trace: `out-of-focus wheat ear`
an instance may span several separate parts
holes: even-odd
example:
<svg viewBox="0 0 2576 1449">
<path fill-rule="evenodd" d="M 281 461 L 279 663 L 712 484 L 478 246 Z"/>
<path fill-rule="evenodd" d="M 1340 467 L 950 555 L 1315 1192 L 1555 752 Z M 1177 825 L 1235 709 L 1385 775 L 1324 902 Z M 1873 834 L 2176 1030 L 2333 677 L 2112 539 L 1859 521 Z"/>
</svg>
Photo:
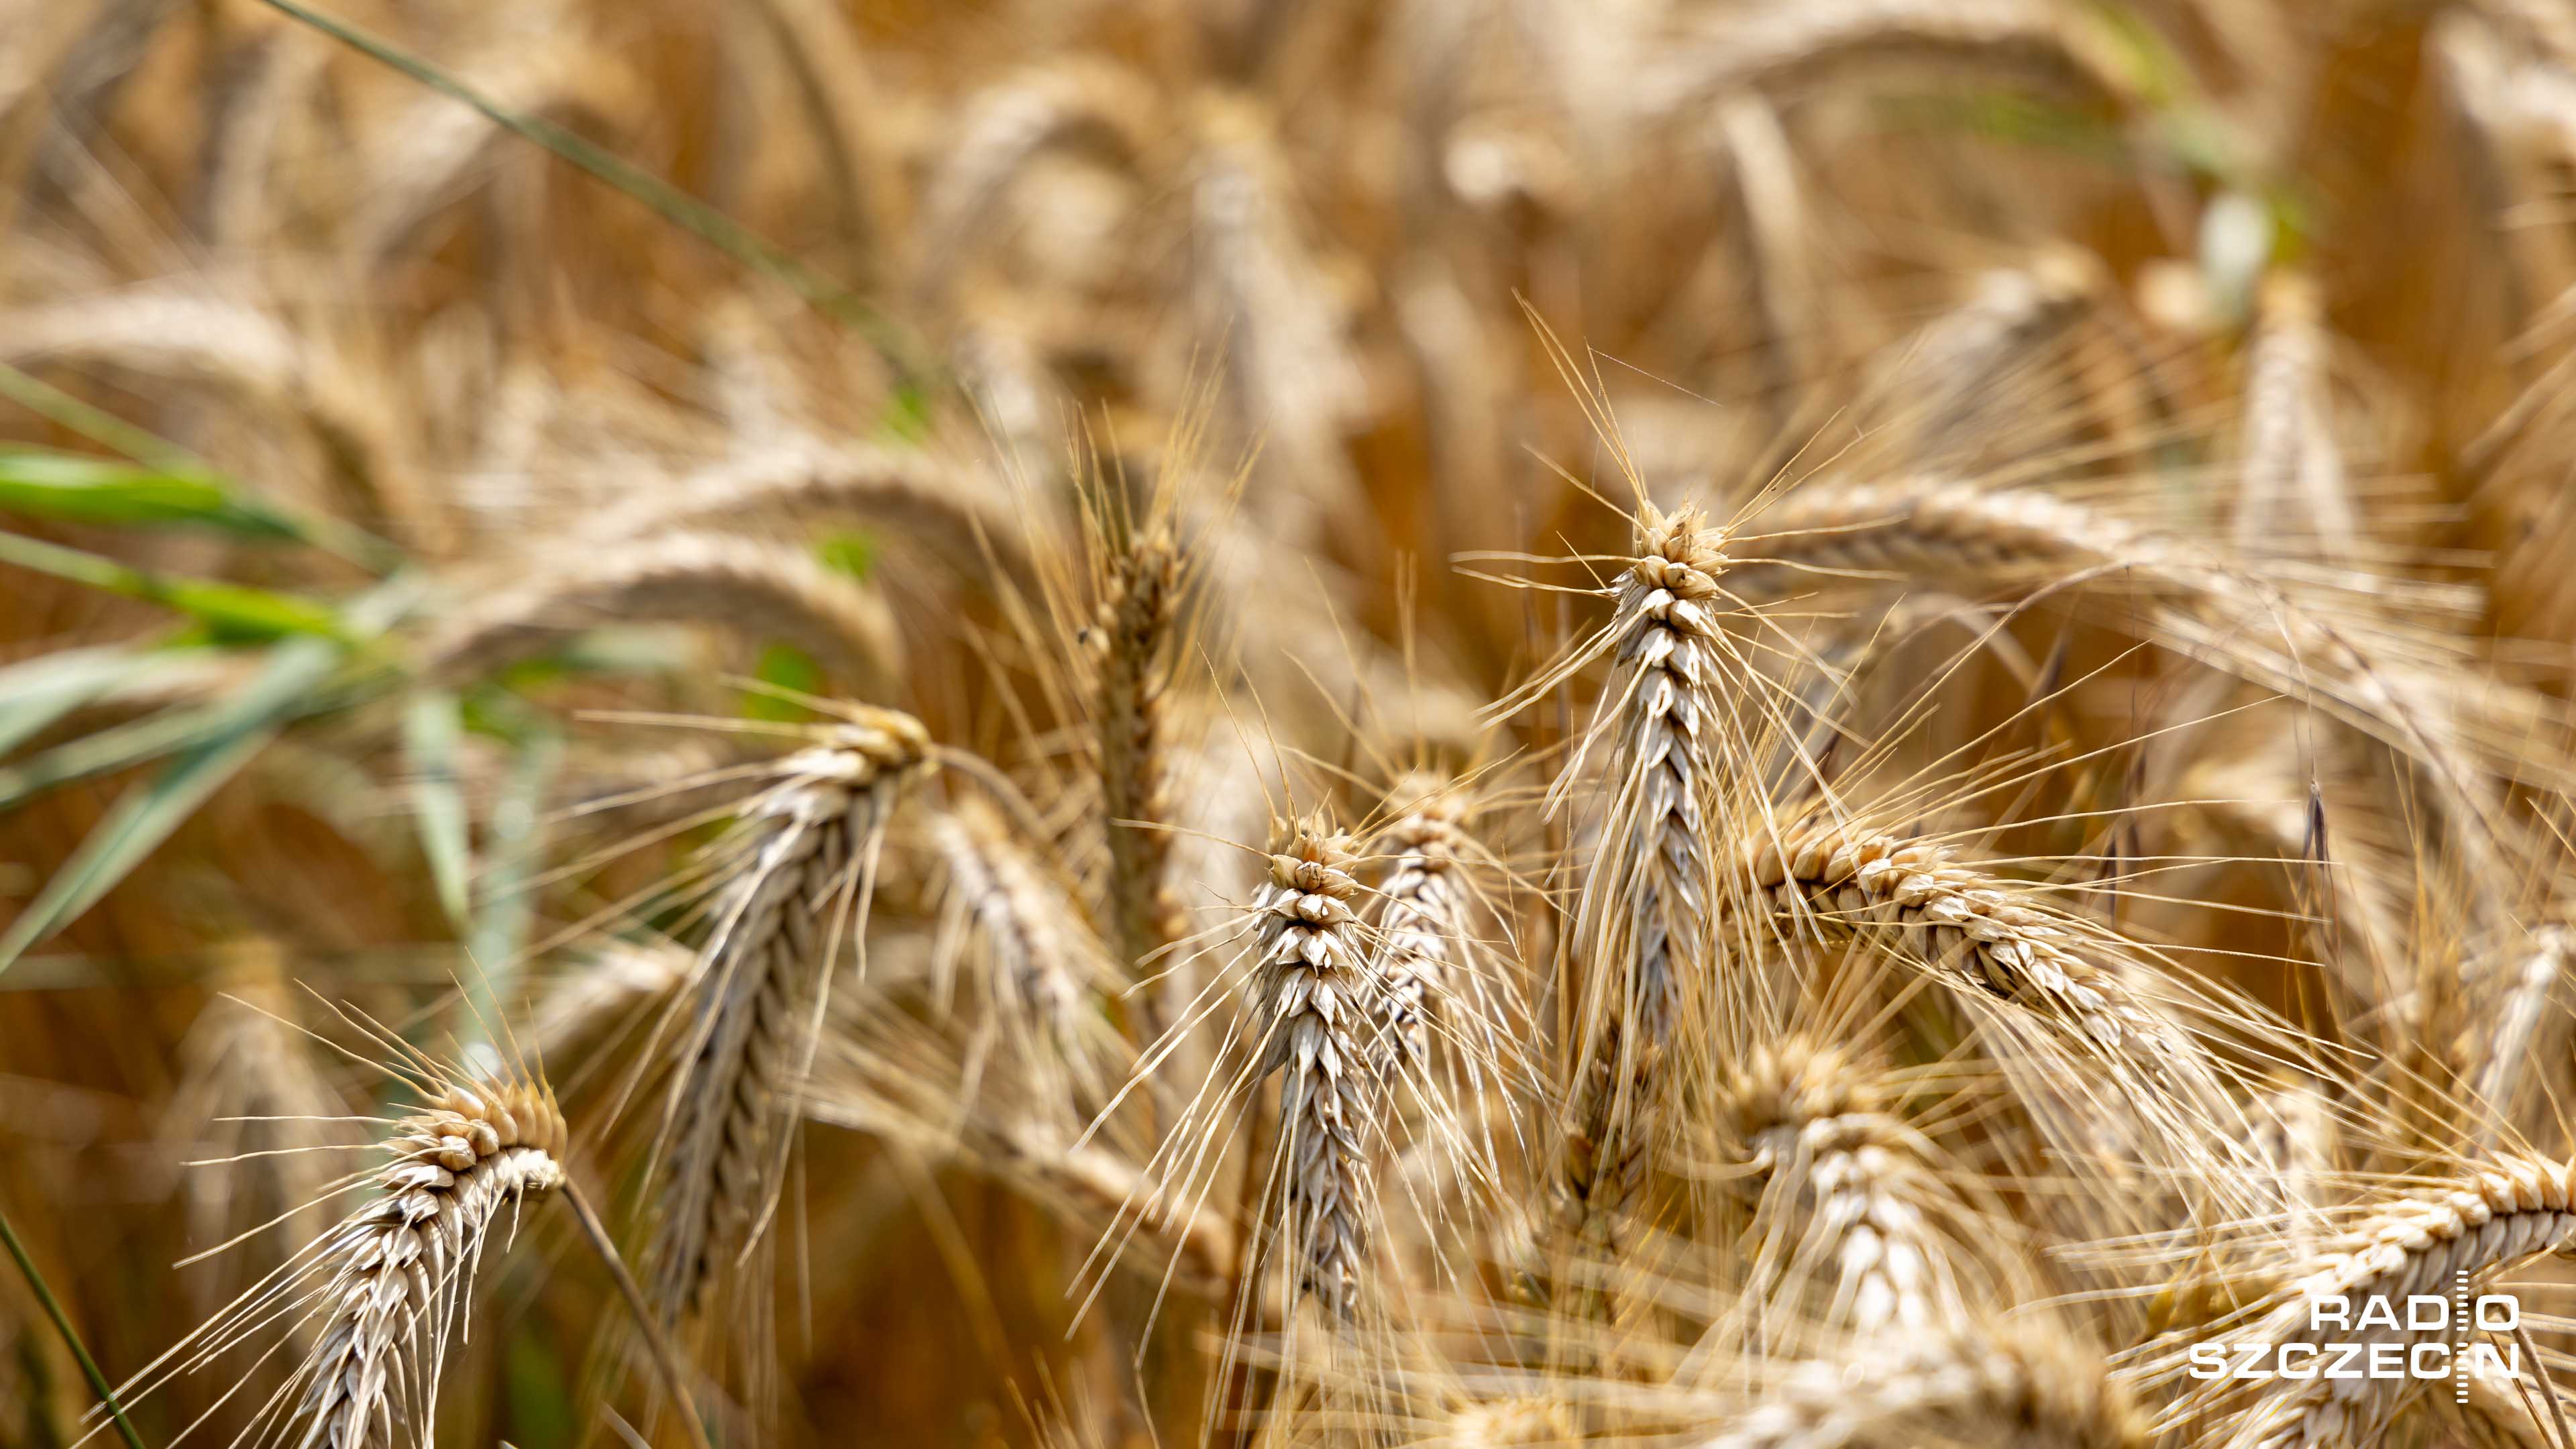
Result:
<svg viewBox="0 0 2576 1449">
<path fill-rule="evenodd" d="M 1655 111 L 1745 87 L 1783 94 L 1829 86 L 1844 73 L 1869 68 L 1941 68 L 2030 85 L 2121 111 L 2136 102 L 2137 89 L 2115 39 L 2091 17 L 2045 0 L 1829 0 L 1795 7 L 1731 6 L 1709 13 L 1675 44 L 1669 44 L 1640 84 L 1640 103 Z"/>
<path fill-rule="evenodd" d="M 1760 534 L 1727 587 L 1750 602 L 1813 588 L 1824 575 L 1947 588 L 1978 599 L 2053 597 L 2067 608 L 2147 635 L 2201 662 L 2312 704 L 2420 766 L 2435 787 L 2426 803 L 2439 807 L 2449 843 L 2472 875 L 2494 882 L 2515 879 L 2499 836 L 2507 816 L 2494 779 L 2519 778 L 2555 788 L 2571 770 L 2560 752 L 2544 746 L 2561 711 L 2525 691 L 2497 684 L 2462 693 L 2433 684 L 2435 673 L 2460 666 L 2460 650 L 2431 634 L 2410 634 L 2402 617 L 2389 625 L 2329 613 L 2367 595 L 2322 601 L 2300 598 L 2253 574 L 2212 562 L 2205 551 L 2135 529 L 2095 508 L 2043 493 L 1979 488 L 1932 474 L 1870 482 L 1832 482 L 1795 489 L 1754 516 Z"/>
<path fill-rule="evenodd" d="M 1377 1216 L 1374 1157 L 1384 1133 L 1379 1115 L 1385 1098 L 1371 1069 L 1383 991 L 1352 902 L 1360 887 L 1349 871 L 1349 843 L 1320 814 L 1285 826 L 1271 853 L 1269 877 L 1253 899 L 1252 974 L 1247 984 L 1257 1074 L 1281 1073 L 1277 1145 L 1272 1161 L 1247 1164 L 1275 1184 L 1264 1196 L 1278 1205 L 1273 1238 L 1297 1273 L 1297 1288 L 1344 1322 L 1356 1318 L 1367 1279 L 1371 1228 Z"/>
<path fill-rule="evenodd" d="M 780 60 L 794 81 L 798 100 L 809 116 L 809 129 L 822 153 L 825 185 L 830 191 L 838 224 L 834 229 L 836 274 L 861 291 L 883 280 L 897 262 L 889 252 L 897 236 L 886 220 L 893 205 L 888 138 L 882 134 L 883 95 L 873 79 L 860 41 L 844 11 L 818 0 L 758 0 L 753 7 L 776 41 Z"/>
<path fill-rule="evenodd" d="M 1784 427 L 1831 345 L 1824 296 L 1812 271 L 1816 242 L 1797 174 L 1797 159 L 1772 103 L 1759 96 L 1738 96 L 1720 105 L 1715 124 L 1744 224 L 1740 227 L 1745 279 L 1763 323 L 1767 370 L 1765 398 L 1776 425 Z"/>
<path fill-rule="evenodd" d="M 431 221 L 440 211 L 467 198 L 477 186 L 490 186 L 506 165 L 543 166 L 546 161 L 488 118 L 441 95 L 424 90 L 406 97 L 403 110 L 379 126 L 362 129 L 364 174 L 377 180 L 347 220 L 344 245 L 370 265 L 381 266 L 415 245 L 435 245 Z M 641 78 L 613 52 L 586 41 L 570 8 L 547 3 L 536 8 L 554 18 L 492 34 L 459 68 L 485 94 L 513 112 L 594 134 L 616 136 L 651 104 Z"/>
<path fill-rule="evenodd" d="M 921 770 L 930 743 L 917 720 L 892 711 L 850 708 L 846 721 L 818 727 L 823 741 L 780 762 L 775 783 L 746 805 L 734 850 L 735 871 L 724 885 L 700 959 L 698 996 L 657 1141 L 659 1215 L 650 1259 L 653 1295 L 661 1312 L 674 1320 L 706 1311 L 712 1291 L 759 1245 L 783 1184 L 802 1084 L 811 1064 L 830 980 L 842 952 L 860 944 L 886 822 L 904 787 Z"/>
<path fill-rule="evenodd" d="M 2410 1190 L 2370 1212 L 2305 1263 L 2291 1266 L 2286 1281 L 2252 1310 L 2161 1346 L 2153 1376 L 2179 1378 L 2188 1350 L 2200 1341 L 2269 1348 L 2316 1339 L 2315 1303 L 2342 1299 L 2353 1316 L 2352 1328 L 2332 1330 L 2337 1341 L 2359 1342 L 2365 1354 L 2391 1344 L 2401 1353 L 2418 1341 L 2450 1341 L 2449 1320 L 2432 1329 L 2415 1329 L 2401 1312 L 2392 1326 L 2377 1326 L 2362 1311 L 2370 1304 L 2404 1304 L 2410 1295 L 2449 1298 L 2464 1278 L 2473 1285 L 2546 1255 L 2576 1250 L 2576 1210 L 2569 1201 L 2576 1164 L 2506 1153 L 2490 1163 L 2459 1169 L 2442 1185 Z M 2197 1423 L 2229 1445 L 2375 1445 L 2409 1396 L 2407 1379 L 2319 1376 L 2312 1380 L 2200 1380 L 2169 1411 L 2171 1421 Z"/>
<path fill-rule="evenodd" d="M 2570 1011 L 2563 999 L 2571 956 L 2576 956 L 2576 930 L 2552 923 L 2533 929 L 2522 967 L 2504 983 L 2500 1007 L 2475 1048 L 2461 1054 L 2475 1065 L 2469 1101 L 2479 1116 L 2476 1145 L 2490 1149 L 2505 1145 L 2526 1112 L 2518 1109 L 2531 1094 L 2552 1095 L 2563 1078 L 2532 1079 L 2531 1064 L 2557 1061 L 2564 1050 Z"/>
<path fill-rule="evenodd" d="M 2256 559 L 2310 541 L 2300 552 L 2329 564 L 2353 560 L 2363 542 L 2336 434 L 2328 368 L 2330 359 L 2317 285 L 2304 275 L 2284 273 L 2268 278 L 2261 293 L 2257 328 L 2247 352 L 2241 474 L 2234 519 L 2235 544 L 2240 553 Z"/>
<path fill-rule="evenodd" d="M 822 564 L 808 550 L 715 533 L 684 533 L 627 542 L 613 547 L 549 558 L 546 573 L 466 604 L 424 643 L 422 666 L 433 677 L 467 680 L 543 650 L 569 632 L 613 621 L 663 620 L 730 629 L 752 640 L 783 639 L 802 649 L 858 693 L 885 699 L 899 689 L 905 671 L 901 631 L 880 592 Z"/>
<path fill-rule="evenodd" d="M 286 148 L 292 109 L 305 103 L 331 52 L 329 43 L 281 16 L 244 17 L 223 66 L 222 92 L 207 127 L 196 194 L 192 201 L 193 221 L 212 250 L 225 252 L 262 243 L 281 197 L 276 170 Z"/>
<path fill-rule="evenodd" d="M 592 948 L 546 983 L 537 996 L 528 1022 L 518 1032 L 535 1056 L 546 1063 L 562 1097 L 578 1102 L 585 1078 L 688 983 L 695 967 L 693 955 L 672 942 L 612 940 Z"/>
<path fill-rule="evenodd" d="M 2576 280 L 2576 252 L 2561 228 L 2514 226 L 2510 219 L 2534 202 L 2555 193 L 2560 142 L 2540 114 L 2547 106 L 2534 95 L 2558 84 L 2549 73 L 2560 67 L 2526 63 L 2521 48 L 2499 30 L 2494 7 L 2449 9 L 2435 17 L 2427 32 L 2428 69 L 2441 79 L 2440 91 L 2465 135 L 2471 195 L 2482 207 L 2505 263 L 2491 280 L 2502 292 L 2508 318 L 2532 318 Z M 2553 9 L 2546 1 L 2513 7 L 2525 22 Z M 2562 20 L 2542 23 L 2545 30 L 2565 30 Z M 2472 449 L 2468 461 L 2475 467 L 2480 449 Z M 2521 44 L 2537 37 L 2526 28 Z M 2501 30 L 2524 29 L 2509 21 Z"/>
<path fill-rule="evenodd" d="M 2556 1413 L 2576 1422 L 2576 1405 L 2553 1384 L 2534 1376 L 2528 1369 L 2518 1374 L 2481 1355 L 2469 1358 L 2459 1371 L 2466 1386 L 2465 1394 L 2431 1395 L 2437 1404 L 2448 1397 L 2459 1418 L 2467 1443 L 2478 1449 L 2563 1449 L 2566 1442 L 2558 1433 L 2549 1400 L 2554 1397 Z"/>
<path fill-rule="evenodd" d="M 955 801 L 930 824 L 932 843 L 948 875 L 947 906 L 965 929 L 958 932 L 977 965 L 977 986 L 990 1012 L 982 1040 L 997 1043 L 1018 1058 L 1039 1099 L 1038 1107 L 1064 1127 L 1088 1120 L 1106 1104 L 1119 1043 L 1097 1006 L 1123 980 L 1068 887 L 1035 857 L 991 804 L 971 794 Z"/>
<path fill-rule="evenodd" d="M 2151 1424 L 2132 1404 L 2102 1357 L 2074 1326 L 2043 1313 L 1967 1321 L 1940 1332 L 1859 1339 L 1843 1355 L 1797 1363 L 1761 1391 L 1759 1399 L 1703 1442 L 1703 1449 L 1869 1449 L 1900 1444 L 1951 1449 L 2009 1444 L 2034 1449 L 2143 1449 L 2152 1441 Z"/>
<path fill-rule="evenodd" d="M 1239 94 L 1209 95 L 1200 106 L 1190 197 L 1194 296 L 1203 344 L 1223 347 L 1221 381 L 1236 441 L 1260 444 L 1251 466 L 1255 483 L 1244 495 L 1249 518 L 1300 547 L 1314 548 L 1329 538 L 1343 547 L 1367 548 L 1362 530 L 1334 528 L 1359 516 L 1364 503 L 1343 439 L 1368 406 L 1366 382 L 1347 335 L 1347 308 L 1308 246 L 1292 166 L 1280 150 L 1276 116 L 1264 103 Z"/>
<path fill-rule="evenodd" d="M 2287 1223 L 2286 1239 L 2295 1253 L 2307 1254 L 2330 1228 L 2326 1212 L 2336 1182 L 2342 1150 L 2342 1130 L 2323 1088 L 2314 1078 L 2284 1070 L 2276 1071 L 2273 1085 L 2258 1097 L 2250 1116 L 2256 1150 L 2262 1159 L 2272 1165 Z"/>
<path fill-rule="evenodd" d="M 49 303 L 0 314 L 0 360 L 20 367 L 42 362 L 105 367 L 229 394 L 255 411 L 276 414 L 306 431 L 319 451 L 332 484 L 343 492 L 338 512 L 355 512 L 363 524 L 383 526 L 435 557 L 452 541 L 453 526 L 445 500 L 432 498 L 415 475 L 395 421 L 405 414 L 364 359 L 305 328 L 291 326 L 267 306 L 214 291 L 204 282 L 183 281 Z"/>
<path fill-rule="evenodd" d="M 1571 1114 L 1559 1170 L 1572 1226 L 1596 1242 L 1615 1242 L 1617 1218 L 1642 1207 L 1657 1134 L 1667 1127 L 1668 1054 L 1684 990 L 1712 990 L 1736 1010 L 1746 983 L 1718 980 L 1712 917 L 1716 879 L 1708 837 L 1727 737 L 1739 733 L 1719 627 L 1725 535 L 1694 508 L 1667 515 L 1644 503 L 1637 521 L 1637 556 L 1611 587 L 1615 613 L 1604 634 L 1616 671 L 1599 716 L 1612 738 L 1600 847 L 1573 910 L 1573 959 L 1583 972 L 1572 1038 Z"/>
<path fill-rule="evenodd" d="M 1399 779 L 1386 796 L 1391 817 L 1374 835 L 1375 852 L 1388 863 L 1377 889 L 1373 941 L 1383 993 L 1373 1066 L 1416 1147 L 1451 1156 L 1464 1176 L 1497 1185 L 1503 1152 L 1495 1137 L 1494 1111 L 1506 1114 L 1505 1130 L 1517 1138 L 1516 1093 L 1534 1078 L 1526 1043 L 1531 1017 L 1515 967 L 1489 940 L 1502 918 L 1477 885 L 1478 867 L 1489 860 L 1470 832 L 1471 785 L 1419 772 Z"/>
<path fill-rule="evenodd" d="M 320 1340 L 299 1376 L 301 1388 L 279 1431 L 298 1418 L 309 1419 L 296 1442 L 350 1449 L 394 1445 L 398 1424 L 408 1424 L 415 1443 L 431 1443 L 439 1374 L 479 1258 L 496 1230 L 507 1238 L 520 1205 L 564 1185 L 568 1131 L 551 1093 L 541 1081 L 432 1082 L 426 1107 L 396 1123 L 385 1144 L 395 1160 L 373 1178 L 377 1196 L 343 1222 L 320 1246 L 322 1324 Z"/>
<path fill-rule="evenodd" d="M 2170 1187 L 2204 1195 L 2234 1215 L 2275 1209 L 2241 1136 L 2242 1116 L 2209 1049 L 2174 1011 L 2160 972 L 2136 947 L 2105 928 L 2045 907 L 2031 888 L 1953 860 L 1939 845 L 1812 819 L 1758 826 L 1723 864 L 1725 899 L 1768 914 L 1768 920 L 1744 921 L 1749 951 L 1784 938 L 1850 940 L 1926 972 L 1994 1031 L 1996 1050 L 2044 1128 L 2075 1161 L 2095 1160 L 2110 1146 L 2121 1155 L 2144 1154 Z"/>
<path fill-rule="evenodd" d="M 2035 360 L 2097 306 L 2110 281 L 2093 255 L 2073 248 L 2050 248 L 2022 266 L 1996 269 L 1980 276 L 1968 301 L 1919 328 L 1871 378 L 1857 422 L 1901 430 L 1905 456 L 1928 463 L 1983 449 L 1984 437 L 2016 401 L 2013 386 L 2028 383 Z"/>
<path fill-rule="evenodd" d="M 946 156 L 934 166 L 925 194 L 914 261 L 916 294 L 929 299 L 945 292 L 961 264 L 976 253 L 975 238 L 990 232 L 993 215 L 1015 178 L 1040 154 L 1058 148 L 1080 148 L 1136 170 L 1152 152 L 1152 121 L 1140 102 L 1152 88 L 1116 67 L 1090 61 L 1061 61 L 985 89 L 967 103 Z"/>
<path fill-rule="evenodd" d="M 1132 971 L 1189 932 L 1171 874 L 1172 837 L 1163 827 L 1173 820 L 1170 698 L 1183 661 L 1184 560 L 1179 543 L 1167 526 L 1156 526 L 1123 539 L 1104 539 L 1098 611 L 1088 639 L 1094 658 L 1091 715 L 1110 870 L 1107 891 L 1115 939 Z"/>
<path fill-rule="evenodd" d="M 1972 1305 L 2016 1301 L 2020 1294 L 1995 1290 L 1995 1280 L 2012 1255 L 2002 1250 L 2001 1216 L 1979 1212 L 1946 1180 L 1938 1147 L 1893 1112 L 1881 1076 L 1840 1050 L 1796 1035 L 1758 1048 L 1728 1074 L 1717 1103 L 1718 1134 L 1729 1155 L 1751 1171 L 1735 1188 L 1755 1200 L 1744 1240 L 1753 1266 L 1754 1322 L 1857 1335 L 1940 1332 L 1966 1321 Z"/>
<path fill-rule="evenodd" d="M 794 437 L 669 481 L 578 522 L 561 542 L 568 548 L 687 531 L 805 528 L 846 521 L 887 528 L 936 551 L 962 577 L 980 579 L 992 572 L 1013 581 L 1030 577 L 1029 528 L 1012 512 L 1026 501 L 1007 499 L 983 470 L 924 451 Z"/>
<path fill-rule="evenodd" d="M 297 1247 L 319 1238 L 327 1222 L 323 1206 L 338 1171 L 303 1146 L 351 1146 L 364 1134 L 344 1119 L 349 1107 L 315 1063 L 306 1038 L 295 1028 L 282 945 L 260 940 L 229 949 L 215 978 L 233 999 L 208 1002 L 180 1045 L 180 1079 L 165 1112 L 160 1131 L 188 1158 L 207 1159 L 206 1167 L 183 1181 L 184 1209 L 192 1243 L 221 1243 L 264 1225 Z M 218 1301 L 240 1286 L 239 1274 L 192 1282 L 192 1295 L 212 1289 Z M 252 1278 L 286 1257 L 292 1248 L 269 1253 L 262 1245 L 263 1260 L 250 1265 Z"/>
</svg>

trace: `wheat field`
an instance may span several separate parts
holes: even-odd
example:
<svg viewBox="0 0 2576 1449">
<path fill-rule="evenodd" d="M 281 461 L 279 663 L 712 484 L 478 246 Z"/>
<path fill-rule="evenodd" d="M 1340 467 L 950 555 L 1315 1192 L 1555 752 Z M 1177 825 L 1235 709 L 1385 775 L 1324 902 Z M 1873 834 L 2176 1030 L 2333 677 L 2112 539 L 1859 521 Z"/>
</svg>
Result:
<svg viewBox="0 0 2576 1449">
<path fill-rule="evenodd" d="M 2576 1449 L 2576 438 L 2576 7 L 2534 0 L 0 0 L 0 1240 L 0 1449 L 1285 1445 Z"/>
</svg>

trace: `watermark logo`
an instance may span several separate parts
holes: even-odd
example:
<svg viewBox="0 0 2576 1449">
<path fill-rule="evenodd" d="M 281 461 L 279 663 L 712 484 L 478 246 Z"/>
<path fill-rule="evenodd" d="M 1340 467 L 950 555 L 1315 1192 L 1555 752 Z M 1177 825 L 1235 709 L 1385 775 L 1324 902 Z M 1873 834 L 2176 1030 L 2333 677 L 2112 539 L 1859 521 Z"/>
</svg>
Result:
<svg viewBox="0 0 2576 1449">
<path fill-rule="evenodd" d="M 2520 1326 L 2519 1300 L 2509 1295 L 2472 1295 L 2463 1270 L 2449 1295 L 2405 1295 L 2312 1296 L 2307 1300 L 2309 1333 L 2305 1338 L 2259 1343 L 2203 1342 L 2190 1348 L 2188 1374 L 2200 1380 L 2452 1380 L 2463 1402 L 2473 1374 L 2519 1374 L 2520 1346 L 2513 1338 Z M 2485 1340 L 2486 1334 L 2508 1339 L 2500 1346 Z"/>
</svg>

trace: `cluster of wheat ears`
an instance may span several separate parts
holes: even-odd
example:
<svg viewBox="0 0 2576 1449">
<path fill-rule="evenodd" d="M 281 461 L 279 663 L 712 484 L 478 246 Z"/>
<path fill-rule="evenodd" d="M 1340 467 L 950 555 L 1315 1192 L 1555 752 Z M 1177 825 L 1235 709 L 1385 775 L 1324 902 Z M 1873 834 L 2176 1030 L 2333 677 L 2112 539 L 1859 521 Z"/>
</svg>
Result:
<svg viewBox="0 0 2576 1449">
<path fill-rule="evenodd" d="M 2576 16 L 2561 0 L 741 0 L 20 1 L 0 18 L 0 1168 L 0 1445 L 970 1444 L 2576 1446 L 2576 896 L 2560 887 L 2575 848 Z M 2366 1345 L 2446 1348 L 2447 1378 L 2205 1377 L 2204 1360 L 2302 1342 L 2334 1296 L 2399 1304 Z M 2409 1297 L 2511 1298 L 2513 1328 L 2406 1316 Z"/>
</svg>

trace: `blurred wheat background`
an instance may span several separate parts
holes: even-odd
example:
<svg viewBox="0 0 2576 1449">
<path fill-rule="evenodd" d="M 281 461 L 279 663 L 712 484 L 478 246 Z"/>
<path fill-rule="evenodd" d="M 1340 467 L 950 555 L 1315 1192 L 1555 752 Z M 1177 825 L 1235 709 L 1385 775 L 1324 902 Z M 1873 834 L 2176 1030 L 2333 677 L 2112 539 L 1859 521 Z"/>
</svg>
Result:
<svg viewBox="0 0 2576 1449">
<path fill-rule="evenodd" d="M 0 1446 L 800 1444 L 2501 1445 L 2568 1448 L 2576 1340 L 2568 675 L 2576 618 L 2576 11 L 2560 0 L 520 0 L 5 0 L 0 28 L 0 1204 Z M 2193 1347 L 2296 1339 L 2302 1292 L 2451 1293 L 2456 1281 L 2521 1298 L 2520 1368 L 2437 1384 L 2195 1380 Z"/>
</svg>

